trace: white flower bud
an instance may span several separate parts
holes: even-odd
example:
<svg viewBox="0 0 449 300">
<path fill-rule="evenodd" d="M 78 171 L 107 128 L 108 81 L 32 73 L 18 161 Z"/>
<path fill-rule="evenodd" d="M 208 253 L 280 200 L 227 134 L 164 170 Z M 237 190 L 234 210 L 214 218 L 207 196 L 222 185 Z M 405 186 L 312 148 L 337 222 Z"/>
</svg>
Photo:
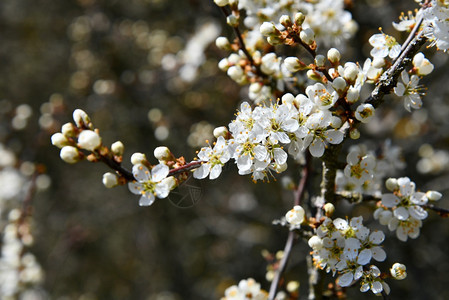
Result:
<svg viewBox="0 0 449 300">
<path fill-rule="evenodd" d="M 172 156 L 171 152 L 168 147 L 162 146 L 158 146 L 160 147 L 155 148 L 154 153 L 154 157 L 160 161 L 164 161 L 168 160 L 172 158 Z"/>
<path fill-rule="evenodd" d="M 283 43 L 283 40 L 276 36 L 268 36 L 267 38 L 267 42 L 271 45 L 279 45 Z"/>
<path fill-rule="evenodd" d="M 78 149 L 72 146 L 65 146 L 61 149 L 60 154 L 60 156 L 62 160 L 68 163 L 72 163 L 71 164 L 78 162 L 81 158 Z"/>
<path fill-rule="evenodd" d="M 76 109 L 73 113 L 73 118 L 76 125 L 80 128 L 85 127 L 89 127 L 90 122 L 90 118 L 89 117 L 84 111 L 80 109 Z"/>
<path fill-rule="evenodd" d="M 297 205 L 291 209 L 291 210 L 286 213 L 285 217 L 287 221 L 288 222 L 293 225 L 298 225 L 302 223 L 304 221 L 305 217 L 305 212 L 303 208 L 301 206 Z"/>
<path fill-rule="evenodd" d="M 249 92 L 252 93 L 256 94 L 260 92 L 262 90 L 263 84 L 262 84 L 258 82 L 256 82 L 252 83 L 249 87 Z"/>
<path fill-rule="evenodd" d="M 310 28 L 306 28 L 300 32 L 300 38 L 305 44 L 309 45 L 313 44 L 314 40 L 314 33 L 312 29 Z"/>
<path fill-rule="evenodd" d="M 294 17 L 295 23 L 297 26 L 301 26 L 303 23 L 305 19 L 305 15 L 303 13 L 299 12 L 297 13 L 296 13 Z"/>
<path fill-rule="evenodd" d="M 170 189 L 168 190 L 172 190 L 177 187 L 177 183 L 176 179 L 172 176 L 170 176 L 165 178 L 160 182 L 165 185 Z"/>
<path fill-rule="evenodd" d="M 346 63 L 344 67 L 344 78 L 347 80 L 351 82 L 354 82 L 356 79 L 358 75 L 359 71 L 359 69 L 356 64 L 352 63 Z"/>
<path fill-rule="evenodd" d="M 349 103 L 355 103 L 359 98 L 359 89 L 352 87 L 350 87 L 347 92 L 347 94 L 346 98 Z"/>
<path fill-rule="evenodd" d="M 100 147 L 101 143 L 101 137 L 95 132 L 91 130 L 84 130 L 79 134 L 78 141 L 79 147 L 86 150 L 93 151 Z"/>
<path fill-rule="evenodd" d="M 217 137 L 223 136 L 221 137 L 225 137 L 227 136 L 229 132 L 227 128 L 224 126 L 220 126 L 222 127 L 218 127 L 214 129 L 213 133 L 214 137 L 219 138 Z"/>
<path fill-rule="evenodd" d="M 230 64 L 234 65 L 239 63 L 239 62 L 242 58 L 239 54 L 233 53 L 230 56 L 229 54 L 228 60 Z"/>
<path fill-rule="evenodd" d="M 230 48 L 230 44 L 229 40 L 225 37 L 218 37 L 215 42 L 217 47 L 223 50 L 229 50 Z"/>
<path fill-rule="evenodd" d="M 286 67 L 289 72 L 294 73 L 300 70 L 301 68 L 301 66 L 299 62 L 299 59 L 295 57 L 288 57 L 284 59 L 284 66 Z"/>
<path fill-rule="evenodd" d="M 61 148 L 65 146 L 69 145 L 69 143 L 66 137 L 66 136 L 61 133 L 56 133 L 51 136 L 51 141 L 53 145 L 59 148 Z"/>
<path fill-rule="evenodd" d="M 336 64 L 339 63 L 340 59 L 341 59 L 341 55 L 339 51 L 335 48 L 330 48 L 327 54 L 328 61 L 329 60 L 332 64 Z"/>
<path fill-rule="evenodd" d="M 308 70 L 306 74 L 309 79 L 316 81 L 320 81 L 321 79 L 320 75 L 318 74 L 313 70 Z"/>
<path fill-rule="evenodd" d="M 221 7 L 225 6 L 229 4 L 229 1 L 227 0 L 214 0 L 214 3 L 219 6 Z"/>
<path fill-rule="evenodd" d="M 223 58 L 223 60 L 222 58 L 218 64 L 218 67 L 223 71 L 227 71 L 230 66 L 229 60 L 227 58 Z"/>
<path fill-rule="evenodd" d="M 373 106 L 370 104 L 362 103 L 364 104 L 360 104 L 357 108 L 355 114 L 356 119 L 362 122 L 363 123 L 367 123 L 373 118 L 375 114 L 375 110 Z"/>
<path fill-rule="evenodd" d="M 323 208 L 327 217 L 331 217 L 333 214 L 335 210 L 335 206 L 331 203 L 326 203 Z"/>
<path fill-rule="evenodd" d="M 69 137 L 74 137 L 76 132 L 75 127 L 72 123 L 65 123 L 61 128 L 61 132 L 64 136 Z"/>
<path fill-rule="evenodd" d="M 398 189 L 399 187 L 399 186 L 398 182 L 396 178 L 388 178 L 386 181 L 386 188 L 391 191 L 394 191 Z"/>
<path fill-rule="evenodd" d="M 299 290 L 300 284 L 298 281 L 292 281 L 288 282 L 288 283 L 286 287 L 286 290 L 291 293 L 295 292 Z"/>
<path fill-rule="evenodd" d="M 332 83 L 332 87 L 337 91 L 339 92 L 343 92 L 345 89 L 347 84 L 345 80 L 341 77 L 338 77 L 334 79 Z"/>
<path fill-rule="evenodd" d="M 323 247 L 323 243 L 322 239 L 315 235 L 316 236 L 312 236 L 308 241 L 308 244 L 312 249 L 317 250 L 321 249 Z"/>
<path fill-rule="evenodd" d="M 289 16 L 287 15 L 282 15 L 279 20 L 279 23 L 283 25 L 285 27 L 291 27 L 293 25 L 291 20 Z"/>
<path fill-rule="evenodd" d="M 356 128 L 352 128 L 349 133 L 351 139 L 355 140 L 360 138 L 360 131 Z"/>
<path fill-rule="evenodd" d="M 395 263 L 390 270 L 392 277 L 398 280 L 402 280 L 406 278 L 407 275 L 406 270 L 406 266 L 403 264 L 399 263 Z"/>
<path fill-rule="evenodd" d="M 108 173 L 103 174 L 103 178 L 102 181 L 105 187 L 108 188 L 112 188 L 118 185 L 118 176 L 114 173 L 110 172 L 106 172 Z"/>
<path fill-rule="evenodd" d="M 226 21 L 227 19 L 227 24 L 232 27 L 238 27 L 239 23 L 239 18 L 236 16 L 232 14 L 230 15 L 228 15 Z"/>
<path fill-rule="evenodd" d="M 277 30 L 274 24 L 270 22 L 264 22 L 260 27 L 260 33 L 265 36 L 269 36 L 275 33 Z"/>
<path fill-rule="evenodd" d="M 228 76 L 232 78 L 233 80 L 238 82 L 241 81 L 243 76 L 244 76 L 244 72 L 242 68 L 239 66 L 231 66 L 227 71 Z"/>
<path fill-rule="evenodd" d="M 147 160 L 145 154 L 137 152 L 131 156 L 131 163 L 134 165 L 140 164 L 144 164 Z"/>
<path fill-rule="evenodd" d="M 116 141 L 118 142 L 114 142 L 111 146 L 111 151 L 112 151 L 114 155 L 118 156 L 122 156 L 124 152 L 124 144 L 120 141 Z"/>
<path fill-rule="evenodd" d="M 319 67 L 324 67 L 325 63 L 325 57 L 322 55 L 316 55 L 315 60 L 315 64 Z"/>
<path fill-rule="evenodd" d="M 428 200 L 433 201 L 437 201 L 441 199 L 442 195 L 440 192 L 436 191 L 428 191 L 426 194 L 426 198 L 427 196 Z"/>
</svg>

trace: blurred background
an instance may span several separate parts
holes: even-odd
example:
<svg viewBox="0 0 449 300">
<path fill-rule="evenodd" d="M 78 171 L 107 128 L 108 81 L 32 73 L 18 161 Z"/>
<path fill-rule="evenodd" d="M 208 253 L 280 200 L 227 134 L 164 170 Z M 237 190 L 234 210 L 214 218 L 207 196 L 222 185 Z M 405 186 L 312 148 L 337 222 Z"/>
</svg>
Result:
<svg viewBox="0 0 449 300">
<path fill-rule="evenodd" d="M 70 166 L 59 159 L 59 150 L 50 144 L 50 137 L 69 121 L 75 108 L 87 111 L 107 146 L 120 139 L 126 145 L 124 167 L 130 168 L 129 158 L 133 152 L 144 152 L 151 161 L 153 149 L 161 145 L 168 146 L 174 154 L 190 160 L 212 135 L 214 127 L 228 124 L 247 92 L 226 76 L 217 66 L 219 60 L 229 54 L 215 47 L 215 38 L 220 35 L 234 38 L 232 31 L 227 28 L 221 11 L 209 0 L 168 1 L 160 0 L 79 0 L 59 1 L 1 0 L 0 6 L 0 194 L 2 241 L 2 259 L 0 263 L 0 289 L 6 299 L 146 299 L 150 300 L 219 299 L 226 288 L 242 279 L 253 277 L 267 290 L 270 284 L 265 280 L 268 263 L 261 253 L 266 250 L 272 254 L 283 248 L 288 233 L 285 227 L 271 225 L 272 221 L 281 217 L 292 205 L 293 193 L 283 188 L 284 179 L 254 185 L 249 176 L 238 176 L 236 167 L 229 165 L 217 181 L 201 181 L 191 179 L 168 198 L 146 208 L 139 207 L 137 198 L 124 187 L 106 189 L 101 182 L 102 174 L 109 171 L 106 166 L 84 162 Z M 449 114 L 447 54 L 428 52 L 436 70 L 423 81 L 428 88 L 423 109 L 409 113 L 404 110 L 402 101 L 389 96 L 385 107 L 376 112 L 377 120 L 364 128 L 361 135 L 371 139 L 371 145 L 390 139 L 394 145 L 401 146 L 407 166 L 397 177 L 408 176 L 423 190 L 434 189 L 444 194 L 439 206 L 449 208 Z M 449 268 L 449 221 L 430 212 L 419 238 L 402 244 L 389 232 L 384 243 L 388 260 L 378 266 L 385 271 L 395 262 L 406 263 L 408 276 L 404 281 L 388 281 L 392 289 L 392 299 L 449 299 L 449 277 L 445 275 Z M 368 38 L 381 26 L 387 34 L 400 12 L 414 8 L 413 1 L 377 1 L 346 1 L 359 27 L 356 37 L 349 45 L 342 59 L 363 62 L 369 54 Z M 307 272 L 305 258 L 310 248 L 300 240 L 295 247 L 286 275 L 289 280 L 299 280 L 301 299 L 307 296 Z M 384 229 L 372 219 L 373 205 L 356 205 L 350 209 L 346 203 L 336 206 L 342 215 L 362 214 L 368 226 Z M 8 269 L 8 257 L 20 252 L 22 264 L 30 268 L 29 274 L 19 277 L 21 284 L 16 287 L 17 273 Z M 371 293 L 361 295 L 356 286 L 348 291 L 351 299 L 375 299 Z M 318 190 L 320 166 L 316 161 L 310 190 Z M 283 176 L 297 182 L 299 175 L 298 167 L 292 164 Z M 357 142 L 350 141 L 345 148 Z"/>
</svg>

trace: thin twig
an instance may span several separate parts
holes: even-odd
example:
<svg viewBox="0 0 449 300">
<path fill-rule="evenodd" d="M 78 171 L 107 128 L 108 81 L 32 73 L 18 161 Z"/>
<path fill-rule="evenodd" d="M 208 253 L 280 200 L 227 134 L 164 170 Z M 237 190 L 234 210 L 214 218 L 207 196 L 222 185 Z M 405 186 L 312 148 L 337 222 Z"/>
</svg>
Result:
<svg viewBox="0 0 449 300">
<path fill-rule="evenodd" d="M 275 298 L 279 283 L 282 275 L 287 265 L 291 252 L 296 233 L 294 231 L 290 231 L 285 245 L 283 255 L 280 261 L 279 266 L 275 273 L 273 280 L 270 287 L 268 299 L 272 300 Z M 299 205 L 304 195 L 308 180 L 309 180 L 311 171 L 311 160 L 312 160 L 310 155 L 306 155 L 306 163 L 302 170 L 301 178 L 299 183 L 295 195 L 294 205 Z"/>
</svg>

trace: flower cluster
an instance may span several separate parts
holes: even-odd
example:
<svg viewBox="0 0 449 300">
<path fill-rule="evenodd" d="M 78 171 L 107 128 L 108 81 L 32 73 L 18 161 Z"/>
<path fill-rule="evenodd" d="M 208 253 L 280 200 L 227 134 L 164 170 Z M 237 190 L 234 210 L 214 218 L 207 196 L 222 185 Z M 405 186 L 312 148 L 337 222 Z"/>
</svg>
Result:
<svg viewBox="0 0 449 300">
<path fill-rule="evenodd" d="M 397 170 L 403 169 L 405 165 L 401 156 L 401 152 L 399 147 L 392 147 L 389 143 L 385 143 L 376 153 L 367 149 L 366 145 L 356 145 L 351 147 L 347 156 L 347 164 L 343 171 L 337 170 L 336 183 L 337 191 L 347 191 L 355 193 L 377 196 L 381 196 L 381 189 L 382 183 L 385 177 L 394 175 Z"/>
<path fill-rule="evenodd" d="M 342 123 L 327 108 L 331 107 L 331 103 L 323 104 L 328 92 L 323 85 L 318 84 L 307 91 L 309 98 L 301 94 L 295 97 L 290 94 L 284 95 L 282 104 L 273 104 L 269 106 L 258 106 L 253 109 L 246 101 L 241 105 L 240 110 L 237 114 L 237 118 L 229 124 L 229 139 L 219 137 L 214 147 L 210 146 L 202 148 L 198 155 L 199 160 L 204 164 L 193 174 L 197 178 L 204 178 L 210 174 L 210 179 L 216 179 L 221 172 L 222 166 L 231 158 L 235 159 L 240 175 L 251 174 L 254 180 L 264 180 L 272 170 L 278 173 L 282 172 L 286 169 L 287 153 L 284 149 L 284 146 L 295 159 L 308 147 L 311 154 L 316 157 L 322 157 L 327 143 L 338 144 L 342 142 L 344 136 L 342 132 L 337 129 Z"/>
<path fill-rule="evenodd" d="M 361 284 L 360 291 L 365 292 L 370 289 L 376 294 L 381 292 L 382 290 L 389 291 L 388 285 L 381 279 L 379 270 L 375 265 L 367 266 L 372 259 L 382 263 L 386 258 L 386 254 L 380 245 L 384 239 L 384 233 L 380 231 L 371 231 L 362 224 L 363 217 L 354 217 L 349 222 L 340 218 L 334 219 L 326 218 L 316 231 L 317 235 L 313 236 L 309 239 L 309 246 L 313 249 L 312 254 L 315 265 L 319 268 L 324 269 L 328 272 L 332 271 L 334 275 L 339 273 L 338 284 L 343 287 L 349 286 L 355 281 L 360 280 Z"/>
<path fill-rule="evenodd" d="M 428 27 L 425 32 L 426 37 L 429 38 L 436 47 L 441 50 L 446 51 L 449 49 L 449 9 L 449 5 L 446 1 L 436 0 L 432 0 L 430 7 L 424 10 L 423 16 L 424 18 L 424 25 Z"/>
<path fill-rule="evenodd" d="M 374 218 L 379 220 L 382 225 L 388 225 L 389 231 L 396 231 L 396 235 L 398 239 L 405 242 L 409 237 L 413 239 L 418 237 L 422 226 L 422 222 L 428 215 L 424 207 L 429 201 L 437 201 L 442 197 L 441 193 L 434 191 L 429 191 L 426 193 L 415 191 L 415 183 L 411 181 L 408 177 L 397 178 L 389 178 L 386 182 L 386 187 L 394 193 L 387 193 L 382 195 L 381 206 L 374 213 Z"/>
<path fill-rule="evenodd" d="M 25 234 L 24 228 L 27 228 L 26 224 L 20 224 L 19 220 L 21 213 L 17 208 L 10 211 L 8 218 L 9 223 L 4 229 L 2 242 L 0 262 L 0 297 L 3 299 L 14 299 L 20 294 L 27 290 L 31 290 L 33 286 L 39 285 L 43 280 L 43 272 L 40 265 L 33 254 L 26 249 L 32 242 L 32 238 L 30 234 Z M 21 234 L 19 230 L 23 231 Z"/>
<path fill-rule="evenodd" d="M 260 300 L 264 300 L 268 299 L 268 293 L 260 288 L 260 284 L 253 279 L 249 277 L 248 279 L 240 281 L 238 285 L 234 285 L 230 287 L 225 290 L 225 297 L 222 297 L 221 300 L 247 300 L 251 299 Z"/>
</svg>

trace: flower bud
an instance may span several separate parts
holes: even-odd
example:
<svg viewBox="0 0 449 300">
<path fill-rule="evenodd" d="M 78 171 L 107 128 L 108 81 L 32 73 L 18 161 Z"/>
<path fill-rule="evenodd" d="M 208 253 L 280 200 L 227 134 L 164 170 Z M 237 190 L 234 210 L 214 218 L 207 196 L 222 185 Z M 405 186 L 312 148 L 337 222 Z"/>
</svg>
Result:
<svg viewBox="0 0 449 300">
<path fill-rule="evenodd" d="M 73 113 L 73 118 L 75 123 L 79 128 L 86 127 L 91 127 L 89 126 L 91 122 L 89 117 L 84 111 L 80 109 L 76 109 Z"/>
<path fill-rule="evenodd" d="M 402 280 L 406 278 L 407 274 L 406 271 L 406 267 L 404 264 L 396 263 L 395 263 L 390 270 L 392 277 L 398 280 Z"/>
<path fill-rule="evenodd" d="M 321 81 L 321 76 L 318 74 L 313 70 L 308 70 L 306 74 L 309 79 L 316 81 Z"/>
<path fill-rule="evenodd" d="M 293 24 L 289 16 L 287 15 L 282 15 L 279 20 L 279 21 L 283 26 L 287 28 L 287 27 L 291 27 Z"/>
<path fill-rule="evenodd" d="M 327 56 L 328 60 L 333 64 L 338 64 L 341 58 L 341 55 L 339 51 L 335 48 L 330 48 L 327 54 Z"/>
<path fill-rule="evenodd" d="M 428 191 L 426 194 L 426 198 L 427 196 L 428 200 L 433 201 L 437 201 L 441 199 L 442 195 L 440 192 L 436 191 Z"/>
<path fill-rule="evenodd" d="M 218 37 L 215 42 L 216 46 L 220 49 L 225 50 L 230 50 L 230 44 L 229 40 L 225 37 Z"/>
<path fill-rule="evenodd" d="M 356 128 L 352 128 L 349 133 L 351 139 L 355 140 L 360 138 L 360 131 Z"/>
<path fill-rule="evenodd" d="M 312 249 L 317 250 L 321 249 L 323 247 L 323 243 L 322 239 L 315 235 L 316 236 L 312 236 L 308 241 L 308 244 Z"/>
<path fill-rule="evenodd" d="M 300 38 L 305 44 L 309 45 L 313 44 L 314 40 L 314 33 L 312 29 L 310 28 L 306 28 L 300 32 Z"/>
<path fill-rule="evenodd" d="M 154 157 L 160 161 L 166 161 L 172 159 L 172 154 L 168 147 L 162 146 L 158 146 L 160 147 L 155 148 L 154 153 Z"/>
<path fill-rule="evenodd" d="M 300 284 L 298 281 L 292 281 L 288 282 L 288 283 L 286 287 L 287 291 L 291 293 L 296 292 L 299 290 Z"/>
<path fill-rule="evenodd" d="M 59 148 L 61 148 L 65 146 L 69 145 L 69 143 L 66 137 L 66 136 L 61 133 L 56 133 L 51 136 L 51 141 L 53 145 Z"/>
<path fill-rule="evenodd" d="M 335 210 L 335 206 L 331 203 L 326 203 L 323 208 L 327 217 L 331 217 L 333 214 Z"/>
<path fill-rule="evenodd" d="M 221 136 L 225 138 L 227 137 L 229 132 L 227 128 L 224 126 L 220 126 L 222 127 L 218 127 L 214 129 L 213 133 L 214 137 L 218 138 L 219 137 Z"/>
<path fill-rule="evenodd" d="M 81 160 L 81 157 L 79 152 L 77 148 L 72 146 L 65 146 L 61 149 L 60 154 L 60 156 L 62 160 L 68 163 L 70 163 L 72 164 L 77 162 Z"/>
<path fill-rule="evenodd" d="M 283 43 L 283 40 L 277 36 L 268 36 L 267 38 L 267 42 L 271 45 L 276 46 L 274 45 L 279 45 Z"/>
<path fill-rule="evenodd" d="M 222 7 L 228 5 L 229 3 L 229 1 L 227 0 L 214 0 L 214 3 L 218 6 Z"/>
<path fill-rule="evenodd" d="M 295 205 L 291 210 L 286 213 L 285 217 L 287 221 L 288 222 L 293 225 L 297 225 L 301 224 L 304 220 L 305 216 L 305 212 L 303 208 L 301 206 L 297 205 Z"/>
<path fill-rule="evenodd" d="M 106 172 L 108 173 L 103 174 L 103 178 L 102 181 L 105 187 L 108 188 L 112 188 L 118 185 L 118 176 L 114 173 L 110 172 Z"/>
<path fill-rule="evenodd" d="M 262 84 L 258 82 L 253 82 L 255 83 L 251 83 L 249 87 L 249 92 L 255 94 L 259 93 L 262 90 L 263 84 Z"/>
<path fill-rule="evenodd" d="M 305 19 L 305 15 L 303 13 L 299 12 L 295 14 L 294 19 L 295 23 L 297 26 L 301 26 L 303 23 Z"/>
<path fill-rule="evenodd" d="M 238 27 L 239 23 L 239 18 L 236 16 L 232 14 L 230 15 L 228 15 L 226 21 L 227 19 L 227 24 L 232 27 Z"/>
<path fill-rule="evenodd" d="M 352 63 L 346 63 L 344 67 L 344 78 L 350 82 L 354 82 L 356 79 L 358 75 L 359 71 L 359 69 L 356 64 Z"/>
<path fill-rule="evenodd" d="M 229 60 L 227 58 L 223 58 L 223 60 L 222 58 L 218 64 L 219 69 L 223 71 L 227 71 L 230 66 Z"/>
<path fill-rule="evenodd" d="M 347 94 L 346 98 L 349 103 L 355 103 L 359 98 L 359 89 L 352 87 L 350 87 L 347 92 Z"/>
<path fill-rule="evenodd" d="M 64 136 L 69 137 L 74 137 L 75 135 L 76 130 L 75 126 L 71 123 L 66 123 L 61 127 L 61 131 Z"/>
<path fill-rule="evenodd" d="M 131 163 L 134 165 L 141 164 L 145 164 L 147 161 L 145 154 L 137 152 L 133 154 L 132 153 L 131 159 Z"/>
<path fill-rule="evenodd" d="M 264 22 L 260 27 L 260 33 L 265 36 L 269 36 L 274 34 L 278 31 L 277 30 L 274 24 L 270 22 Z"/>
<path fill-rule="evenodd" d="M 233 80 L 238 82 L 241 81 L 243 76 L 244 76 L 244 72 L 242 68 L 239 66 L 231 66 L 227 71 L 227 75 L 233 79 Z"/>
<path fill-rule="evenodd" d="M 101 138 L 95 131 L 89 130 L 83 130 L 79 135 L 78 139 L 78 143 L 79 147 L 86 150 L 93 151 L 100 147 L 101 143 Z"/>
<path fill-rule="evenodd" d="M 294 73 L 300 70 L 301 70 L 301 65 L 299 59 L 295 57 L 288 57 L 284 59 L 284 65 L 287 69 L 289 72 Z"/>
<path fill-rule="evenodd" d="M 347 84 L 345 80 L 341 77 L 338 77 L 334 79 L 331 85 L 337 92 L 342 93 L 345 89 Z"/>
<path fill-rule="evenodd" d="M 315 60 L 314 60 L 317 67 L 324 67 L 325 63 L 325 57 L 322 55 L 316 55 Z"/>
<path fill-rule="evenodd" d="M 114 142 L 111 146 L 111 150 L 115 156 L 123 156 L 124 150 L 124 144 L 120 141 L 116 141 L 118 142 Z"/>
<path fill-rule="evenodd" d="M 391 191 L 394 191 L 398 189 L 399 187 L 399 186 L 398 182 L 396 178 L 388 178 L 386 181 L 386 188 Z"/>
</svg>

